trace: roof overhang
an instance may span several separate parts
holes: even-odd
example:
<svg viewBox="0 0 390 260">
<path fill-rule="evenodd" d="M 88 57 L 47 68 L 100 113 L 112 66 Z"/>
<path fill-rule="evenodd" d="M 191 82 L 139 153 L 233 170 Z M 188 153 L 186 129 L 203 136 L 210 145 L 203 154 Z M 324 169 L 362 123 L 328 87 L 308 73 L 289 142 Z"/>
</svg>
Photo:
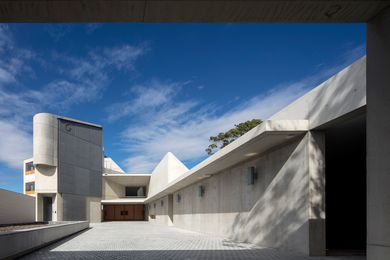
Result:
<svg viewBox="0 0 390 260">
<path fill-rule="evenodd" d="M 109 181 L 125 186 L 145 186 L 149 185 L 150 176 L 152 175 L 148 174 L 125 174 L 121 173 L 123 174 L 103 174 L 103 178 Z"/>
<path fill-rule="evenodd" d="M 224 148 L 220 150 L 200 163 L 183 175 L 167 185 L 160 191 L 154 194 L 149 195 L 145 202 L 149 202 L 167 195 L 201 180 L 201 179 L 209 177 L 241 162 L 248 160 L 253 157 L 261 154 L 273 148 L 288 142 L 297 137 L 302 136 L 309 130 L 309 125 L 308 120 L 268 120 L 253 129 Z"/>
<path fill-rule="evenodd" d="M 381 0 L 335 0 L 331 1 L 315 0 L 288 1 L 284 0 L 180 0 L 115 0 L 111 1 L 103 0 L 86 1 L 82 0 L 53 0 L 49 1 L 37 0 L 1 0 L 0 5 L 0 22 L 7 22 L 177 22 L 287 22 L 367 22 L 382 10 L 390 5 L 389 1 Z"/>
<path fill-rule="evenodd" d="M 114 204 L 144 204 L 146 198 L 119 198 L 119 199 L 101 200 L 101 203 L 105 205 Z"/>
</svg>

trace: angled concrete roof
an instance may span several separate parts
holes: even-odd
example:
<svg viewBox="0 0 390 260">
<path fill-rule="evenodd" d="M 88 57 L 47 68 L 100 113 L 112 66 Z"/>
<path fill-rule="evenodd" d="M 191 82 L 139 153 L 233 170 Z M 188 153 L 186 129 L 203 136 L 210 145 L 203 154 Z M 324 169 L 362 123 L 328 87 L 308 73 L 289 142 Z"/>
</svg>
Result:
<svg viewBox="0 0 390 260">
<path fill-rule="evenodd" d="M 152 173 L 150 181 L 149 190 L 148 194 L 152 194 L 157 193 L 165 186 L 169 183 L 183 175 L 185 173 L 189 171 L 189 170 L 172 152 L 168 152 L 162 159 L 155 168 Z"/>
<path fill-rule="evenodd" d="M 198 181 L 202 178 L 206 178 L 238 163 L 246 160 L 253 156 L 263 153 L 271 148 L 286 142 L 297 136 L 302 135 L 309 130 L 309 124 L 308 120 L 267 120 L 253 129 L 224 148 L 220 150 L 185 173 L 176 179 L 164 185 L 160 185 L 152 190 L 149 188 L 149 195 L 145 202 L 149 202 L 162 197 Z M 153 185 L 150 182 L 150 187 Z M 151 182 L 153 177 L 152 174 Z"/>
</svg>

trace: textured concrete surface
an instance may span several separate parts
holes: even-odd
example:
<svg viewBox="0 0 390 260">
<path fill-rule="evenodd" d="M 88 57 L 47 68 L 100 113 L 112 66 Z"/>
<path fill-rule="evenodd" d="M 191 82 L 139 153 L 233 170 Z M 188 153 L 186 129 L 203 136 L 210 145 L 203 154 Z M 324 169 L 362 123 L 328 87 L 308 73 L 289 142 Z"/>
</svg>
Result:
<svg viewBox="0 0 390 260">
<path fill-rule="evenodd" d="M 106 222 L 102 223 L 91 224 L 92 228 L 88 230 L 58 242 L 26 256 L 22 259 L 149 259 L 232 259 L 285 260 L 312 259 L 321 260 L 325 259 L 330 260 L 342 260 L 346 259 L 355 260 L 361 260 L 365 257 L 310 257 L 286 254 L 270 248 L 263 248 L 249 244 L 241 243 L 237 243 L 215 236 L 206 235 L 171 227 L 157 225 L 146 222 Z"/>
<path fill-rule="evenodd" d="M 89 227 L 89 222 L 83 221 L 79 221 L 77 222 L 63 222 L 56 225 L 50 225 L 43 227 L 39 227 L 27 229 L 4 232 L 0 234 L 0 259 L 13 259 L 18 256 L 49 243 L 76 233 Z"/>
<path fill-rule="evenodd" d="M 10 191 L 2 189 L 0 189 L 0 224 L 7 224 L 24 223 L 35 222 L 35 198 L 30 196 Z"/>
<path fill-rule="evenodd" d="M 389 259 L 390 253 L 390 192 L 389 188 L 390 182 L 390 162 L 389 158 L 390 148 L 390 117 L 389 119 L 390 108 L 390 7 L 368 23 L 367 32 L 367 105 L 367 252 L 369 260 L 374 260 Z"/>
</svg>

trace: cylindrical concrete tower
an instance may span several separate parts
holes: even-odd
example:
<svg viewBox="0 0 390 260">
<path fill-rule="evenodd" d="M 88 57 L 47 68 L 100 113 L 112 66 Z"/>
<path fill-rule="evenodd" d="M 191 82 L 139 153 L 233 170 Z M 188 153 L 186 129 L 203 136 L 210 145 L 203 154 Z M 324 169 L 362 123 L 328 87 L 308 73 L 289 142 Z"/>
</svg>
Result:
<svg viewBox="0 0 390 260">
<path fill-rule="evenodd" d="M 57 166 L 58 164 L 57 154 L 58 148 L 58 122 L 56 116 L 48 113 L 38 113 L 33 118 L 33 160 L 35 165 L 40 165 Z"/>
</svg>

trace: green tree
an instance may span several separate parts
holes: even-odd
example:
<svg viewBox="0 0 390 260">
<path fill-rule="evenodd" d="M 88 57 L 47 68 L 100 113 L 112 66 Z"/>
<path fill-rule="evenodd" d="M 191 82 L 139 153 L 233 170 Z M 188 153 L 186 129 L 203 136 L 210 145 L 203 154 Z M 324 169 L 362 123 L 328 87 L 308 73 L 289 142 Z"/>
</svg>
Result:
<svg viewBox="0 0 390 260">
<path fill-rule="evenodd" d="M 210 142 L 213 142 L 204 150 L 209 154 L 207 155 L 211 155 L 217 151 L 217 149 L 221 149 L 231 143 L 239 137 L 243 135 L 250 130 L 256 126 L 262 123 L 262 120 L 258 119 L 254 119 L 235 125 L 235 127 L 231 129 L 226 132 L 222 132 L 215 136 L 211 136 L 209 139 Z"/>
</svg>

